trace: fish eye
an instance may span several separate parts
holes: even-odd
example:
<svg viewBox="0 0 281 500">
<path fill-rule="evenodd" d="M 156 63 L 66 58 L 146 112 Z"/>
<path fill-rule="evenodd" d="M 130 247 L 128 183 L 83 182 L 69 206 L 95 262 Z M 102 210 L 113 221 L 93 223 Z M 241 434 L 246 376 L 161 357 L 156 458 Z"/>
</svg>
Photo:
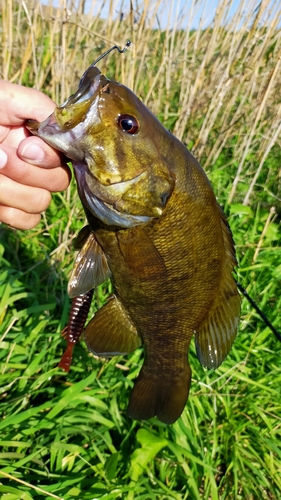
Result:
<svg viewBox="0 0 281 500">
<path fill-rule="evenodd" d="M 129 134 L 136 134 L 139 130 L 140 127 L 137 118 L 132 115 L 123 114 L 118 117 L 118 124 L 121 129 L 125 132 Z"/>
</svg>

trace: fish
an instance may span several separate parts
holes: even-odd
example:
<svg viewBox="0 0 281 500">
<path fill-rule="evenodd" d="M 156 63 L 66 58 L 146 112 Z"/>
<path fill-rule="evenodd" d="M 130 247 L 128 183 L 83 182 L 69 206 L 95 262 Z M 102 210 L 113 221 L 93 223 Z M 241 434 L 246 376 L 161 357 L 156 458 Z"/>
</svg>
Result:
<svg viewBox="0 0 281 500">
<path fill-rule="evenodd" d="M 203 169 L 184 144 L 168 131 L 143 103 L 128 87 L 106 77 L 93 63 L 82 76 L 78 89 L 42 123 L 30 120 L 27 124 L 30 131 L 61 152 L 72 161 L 78 191 L 88 222 L 80 239 L 80 248 L 68 286 L 68 294 L 79 306 L 81 297 L 108 279 L 112 282 L 113 292 L 106 303 L 95 314 L 85 327 L 84 338 L 89 350 L 99 356 L 127 355 L 142 345 L 144 350 L 144 361 L 131 393 L 127 413 L 133 419 L 144 420 L 156 417 L 165 424 L 172 424 L 181 416 L 188 398 L 191 382 L 191 369 L 188 359 L 190 343 L 194 336 L 198 360 L 205 368 L 214 369 L 221 365 L 232 347 L 238 328 L 240 312 L 240 299 L 233 273 L 237 264 L 233 239 L 229 225 Z"/>
</svg>

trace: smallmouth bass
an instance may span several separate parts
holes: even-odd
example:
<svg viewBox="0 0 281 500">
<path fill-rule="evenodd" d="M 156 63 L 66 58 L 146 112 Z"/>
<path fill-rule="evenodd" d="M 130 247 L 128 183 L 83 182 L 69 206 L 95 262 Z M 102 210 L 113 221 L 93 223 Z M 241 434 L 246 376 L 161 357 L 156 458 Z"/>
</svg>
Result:
<svg viewBox="0 0 281 500">
<path fill-rule="evenodd" d="M 237 332 L 240 310 L 240 299 L 232 273 L 236 264 L 234 245 L 231 232 L 206 175 L 196 160 L 183 144 L 159 122 L 130 89 L 106 78 L 93 64 L 83 75 L 77 91 L 48 118 L 40 124 L 30 121 L 27 128 L 72 160 L 79 193 L 89 224 L 81 233 L 79 244 L 81 249 L 76 259 L 68 288 L 70 297 L 79 300 L 110 276 L 115 293 L 86 326 L 84 337 L 88 348 L 97 355 L 104 356 L 130 353 L 142 344 L 146 356 L 130 398 L 128 416 L 137 419 L 147 419 L 156 416 L 165 423 L 171 424 L 180 417 L 188 397 L 191 379 L 191 370 L 188 360 L 190 340 L 195 336 L 197 354 L 202 366 L 217 368 L 228 354 Z M 73 343 L 71 338 L 69 342 L 71 352 Z"/>
</svg>

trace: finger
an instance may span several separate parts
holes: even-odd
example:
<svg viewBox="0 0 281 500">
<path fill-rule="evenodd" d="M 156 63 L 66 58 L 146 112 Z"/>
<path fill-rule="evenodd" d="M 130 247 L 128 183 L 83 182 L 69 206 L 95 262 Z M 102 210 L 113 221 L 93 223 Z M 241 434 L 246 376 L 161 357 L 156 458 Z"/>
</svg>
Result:
<svg viewBox="0 0 281 500">
<path fill-rule="evenodd" d="M 48 116 L 52 113 L 55 107 L 55 103 L 47 96 L 38 90 L 14 84 L 1 80 L 0 81 L 0 100 L 1 104 L 0 109 L 0 124 L 7 126 L 14 125 L 12 126 L 22 125 L 26 119 L 34 119 L 39 121 L 43 121 Z"/>
<path fill-rule="evenodd" d="M 24 230 L 32 229 L 34 227 L 40 222 L 41 216 L 40 214 L 29 214 L 20 210 L 13 208 L 0 205 L 0 221 L 13 227 L 17 229 Z"/>
<path fill-rule="evenodd" d="M 28 162 L 35 165 L 42 166 L 45 168 L 52 168 L 60 166 L 63 164 L 66 165 L 63 155 L 46 144 L 43 140 L 38 137 L 31 136 L 25 139 L 19 144 L 18 149 L 18 153 L 19 157 Z"/>
<path fill-rule="evenodd" d="M 69 168 L 66 166 L 52 167 L 54 168 L 45 168 L 30 164 L 19 158 L 15 149 L 1 144 L 0 153 L 0 167 L 1 165 L 0 173 L 10 179 L 23 186 L 43 189 L 52 192 L 60 191 L 66 189 L 68 186 L 70 181 L 71 175 Z M 50 167 L 50 156 L 45 160 Z M 57 157 L 54 157 L 54 163 L 58 163 Z"/>
<path fill-rule="evenodd" d="M 48 144 L 38 137 L 33 136 L 22 126 L 20 127 L 12 127 L 5 139 L 0 140 L 1 143 L 7 146 L 17 149 L 20 157 L 26 161 L 33 164 L 40 165 L 44 163 L 44 166 L 52 168 L 66 163 L 64 155 L 51 147 Z"/>
<path fill-rule="evenodd" d="M 51 199 L 50 192 L 44 189 L 22 185 L 5 176 L 0 174 L 0 204 L 9 207 L 15 208 L 31 214 L 37 214 L 45 210 L 49 206 Z"/>
<path fill-rule="evenodd" d="M 0 123 L 0 142 L 15 147 L 17 147 L 20 142 L 25 139 L 25 138 L 30 136 L 30 132 L 23 125 L 19 126 L 2 126 Z M 1 107 L 1 103 L 0 101 L 0 105 Z M 0 114 L 1 116 L 1 111 Z"/>
</svg>

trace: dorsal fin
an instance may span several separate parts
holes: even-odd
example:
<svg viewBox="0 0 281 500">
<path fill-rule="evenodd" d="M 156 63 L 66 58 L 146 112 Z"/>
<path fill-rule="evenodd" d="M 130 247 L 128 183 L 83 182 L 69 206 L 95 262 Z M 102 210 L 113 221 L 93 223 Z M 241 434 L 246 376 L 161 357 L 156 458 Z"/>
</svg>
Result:
<svg viewBox="0 0 281 500">
<path fill-rule="evenodd" d="M 221 222 L 225 252 L 225 258 L 221 276 L 220 285 L 216 291 L 213 303 L 208 314 L 196 330 L 195 337 L 197 354 L 198 358 L 202 365 L 211 368 L 217 368 L 223 361 L 229 352 L 236 336 L 240 314 L 240 297 L 238 292 L 236 283 L 232 275 L 233 270 L 236 264 L 235 251 L 231 232 L 222 210 L 220 208 Z"/>
</svg>

